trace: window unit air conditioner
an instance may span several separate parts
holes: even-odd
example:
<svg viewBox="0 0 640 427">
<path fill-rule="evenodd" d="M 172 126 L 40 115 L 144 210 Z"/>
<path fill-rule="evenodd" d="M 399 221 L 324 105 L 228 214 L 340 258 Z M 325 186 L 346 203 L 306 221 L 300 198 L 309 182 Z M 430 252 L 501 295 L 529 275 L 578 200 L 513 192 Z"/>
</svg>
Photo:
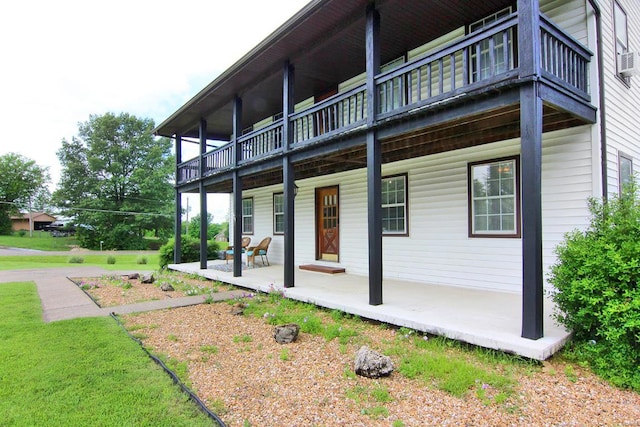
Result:
<svg viewBox="0 0 640 427">
<path fill-rule="evenodd" d="M 629 77 L 640 74 L 640 60 L 638 52 L 627 52 L 620 55 L 619 67 L 618 69 L 620 74 L 624 77 Z"/>
</svg>

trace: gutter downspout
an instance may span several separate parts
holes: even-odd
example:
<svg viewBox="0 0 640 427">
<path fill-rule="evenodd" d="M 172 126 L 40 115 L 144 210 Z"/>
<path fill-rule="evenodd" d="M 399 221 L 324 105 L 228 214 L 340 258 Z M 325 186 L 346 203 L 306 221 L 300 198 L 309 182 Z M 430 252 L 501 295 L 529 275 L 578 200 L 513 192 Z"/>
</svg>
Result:
<svg viewBox="0 0 640 427">
<path fill-rule="evenodd" d="M 587 0 L 594 12 L 596 21 L 596 40 L 598 60 L 599 86 L 599 107 L 600 117 L 601 153 L 602 197 L 605 203 L 608 199 L 607 147 L 606 128 L 605 99 L 604 76 L 603 54 L 602 39 L 602 35 L 601 12 L 596 0 Z"/>
</svg>

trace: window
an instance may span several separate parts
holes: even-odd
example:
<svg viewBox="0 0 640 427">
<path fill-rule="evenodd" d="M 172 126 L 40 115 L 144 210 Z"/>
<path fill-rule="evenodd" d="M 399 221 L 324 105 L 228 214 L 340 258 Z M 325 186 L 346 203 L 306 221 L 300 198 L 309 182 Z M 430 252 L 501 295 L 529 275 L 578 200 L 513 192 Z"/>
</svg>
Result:
<svg viewBox="0 0 640 427">
<path fill-rule="evenodd" d="M 622 193 L 624 186 L 631 182 L 633 175 L 633 163 L 631 157 L 627 156 L 623 154 L 619 153 L 618 159 L 619 167 L 619 192 Z"/>
<path fill-rule="evenodd" d="M 242 234 L 253 234 L 254 230 L 253 211 L 253 198 L 246 198 L 242 200 Z"/>
<path fill-rule="evenodd" d="M 469 201 L 469 237 L 520 237 L 520 208 L 519 185 L 519 158 L 517 157 L 498 159 L 485 162 L 470 163 L 468 167 Z"/>
<path fill-rule="evenodd" d="M 470 61 L 471 82 L 476 82 L 504 72 L 513 67 L 512 42 L 512 30 L 507 31 L 509 32 L 496 34 L 492 37 L 481 41 L 475 44 L 472 50 Z M 472 33 L 483 29 L 489 25 L 511 14 L 511 8 L 508 7 L 485 18 L 475 22 L 469 25 L 469 32 Z"/>
<path fill-rule="evenodd" d="M 283 193 L 277 193 L 273 195 L 273 234 L 284 234 L 284 197 Z"/>
<path fill-rule="evenodd" d="M 407 206 L 407 175 L 386 177 L 382 179 L 382 226 L 384 235 L 408 235 Z"/>
<path fill-rule="evenodd" d="M 614 28 L 616 44 L 616 67 L 619 67 L 620 60 L 621 54 L 628 52 L 628 37 L 627 16 L 625 12 L 618 3 L 619 2 L 614 2 Z"/>
</svg>

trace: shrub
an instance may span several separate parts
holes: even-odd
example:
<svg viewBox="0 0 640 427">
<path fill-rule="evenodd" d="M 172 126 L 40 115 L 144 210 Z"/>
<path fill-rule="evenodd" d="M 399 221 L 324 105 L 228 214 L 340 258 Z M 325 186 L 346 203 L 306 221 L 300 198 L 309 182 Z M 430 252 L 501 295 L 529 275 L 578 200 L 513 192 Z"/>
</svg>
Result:
<svg viewBox="0 0 640 427">
<path fill-rule="evenodd" d="M 116 257 L 111 255 L 107 257 L 107 264 L 111 264 L 112 265 L 116 263 Z"/>
<path fill-rule="evenodd" d="M 24 237 L 26 234 L 26 230 L 20 230 L 19 229 L 18 234 L 20 237 Z"/>
<path fill-rule="evenodd" d="M 591 222 L 586 232 L 574 231 L 566 235 L 564 241 L 556 249 L 558 260 L 551 270 L 550 281 L 556 288 L 552 296 L 559 310 L 555 313 L 556 319 L 575 333 L 570 353 L 576 358 L 588 361 L 595 371 L 616 385 L 640 390 L 640 290 L 637 285 L 640 281 L 640 202 L 635 182 L 624 188 L 621 196 L 604 203 L 590 199 Z"/>
<path fill-rule="evenodd" d="M 181 254 L 181 262 L 194 262 L 200 260 L 200 241 L 187 235 L 182 235 Z M 174 262 L 174 251 L 175 239 L 172 238 L 164 245 L 160 248 L 159 255 L 160 267 L 164 268 L 169 264 Z M 219 247 L 217 242 L 210 240 L 207 243 L 207 259 L 217 259 Z"/>
<path fill-rule="evenodd" d="M 80 256 L 73 256 L 69 258 L 68 263 L 80 264 L 84 262 L 84 258 Z"/>
<path fill-rule="evenodd" d="M 145 265 L 148 263 L 148 260 L 146 256 L 139 256 L 136 260 L 137 265 L 138 264 Z"/>
</svg>

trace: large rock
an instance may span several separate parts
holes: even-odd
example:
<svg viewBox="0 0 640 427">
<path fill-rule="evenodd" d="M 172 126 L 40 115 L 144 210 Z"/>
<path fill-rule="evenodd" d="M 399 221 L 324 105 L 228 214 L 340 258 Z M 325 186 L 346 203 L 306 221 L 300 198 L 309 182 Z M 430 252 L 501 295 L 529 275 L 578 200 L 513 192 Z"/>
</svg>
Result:
<svg viewBox="0 0 640 427">
<path fill-rule="evenodd" d="M 161 290 L 166 292 L 175 291 L 174 287 L 169 283 L 163 283 L 160 288 Z"/>
<path fill-rule="evenodd" d="M 377 378 L 390 375 L 394 368 L 393 364 L 390 358 L 364 346 L 359 349 L 356 355 L 354 369 L 356 374 L 362 376 L 370 378 Z"/>
<path fill-rule="evenodd" d="M 284 325 L 280 325 L 275 327 L 274 337 L 276 341 L 281 344 L 285 344 L 290 343 L 296 340 L 298 336 L 300 328 L 297 324 L 288 324 Z"/>
<path fill-rule="evenodd" d="M 141 283 L 149 284 L 154 283 L 155 279 L 155 278 L 152 273 L 150 273 L 142 275 L 140 279 Z"/>
<path fill-rule="evenodd" d="M 140 278 L 140 274 L 138 273 L 132 273 L 124 276 L 129 280 L 135 280 Z"/>
</svg>

